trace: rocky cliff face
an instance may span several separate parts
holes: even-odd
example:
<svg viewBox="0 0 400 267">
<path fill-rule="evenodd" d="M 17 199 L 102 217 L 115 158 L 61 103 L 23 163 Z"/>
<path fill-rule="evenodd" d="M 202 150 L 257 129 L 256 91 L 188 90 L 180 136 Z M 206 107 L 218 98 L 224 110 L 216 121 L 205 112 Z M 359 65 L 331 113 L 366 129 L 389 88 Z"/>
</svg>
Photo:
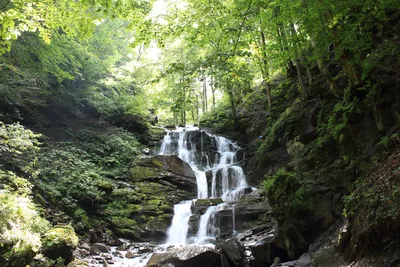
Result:
<svg viewBox="0 0 400 267">
<path fill-rule="evenodd" d="M 317 239 L 338 221 L 346 217 L 351 237 L 346 251 L 353 251 L 343 260 L 349 262 L 364 256 L 363 251 L 379 252 L 380 255 L 386 255 L 385 247 L 399 249 L 397 243 L 399 231 L 395 223 L 398 219 L 400 198 L 398 196 L 399 187 L 395 184 L 398 165 L 397 157 L 399 137 L 398 101 L 399 103 L 398 84 L 393 82 L 396 78 L 387 76 L 386 70 L 380 69 L 378 74 L 386 77 L 383 81 L 377 82 L 375 95 L 353 95 L 355 101 L 349 101 L 327 95 L 322 88 L 320 95 L 314 95 L 307 100 L 289 98 L 286 96 L 296 94 L 296 83 L 287 78 L 285 83 L 274 84 L 279 90 L 274 97 L 274 104 L 269 112 L 260 111 L 264 116 L 252 116 L 260 110 L 265 110 L 267 98 L 256 94 L 237 106 L 239 126 L 230 127 L 229 116 L 219 116 L 220 120 L 212 119 L 218 116 L 210 116 L 202 125 L 240 139 L 246 148 L 244 164 L 248 182 L 252 185 L 265 188 L 272 213 L 278 224 L 274 244 L 285 252 L 287 258 L 295 259 L 306 253 Z M 220 109 L 219 113 L 229 114 L 228 108 L 224 113 Z M 343 256 L 344 252 L 335 250 L 335 252 Z M 316 266 L 325 266 L 321 260 Z M 315 84 L 315 88 L 324 87 L 320 84 Z"/>
</svg>

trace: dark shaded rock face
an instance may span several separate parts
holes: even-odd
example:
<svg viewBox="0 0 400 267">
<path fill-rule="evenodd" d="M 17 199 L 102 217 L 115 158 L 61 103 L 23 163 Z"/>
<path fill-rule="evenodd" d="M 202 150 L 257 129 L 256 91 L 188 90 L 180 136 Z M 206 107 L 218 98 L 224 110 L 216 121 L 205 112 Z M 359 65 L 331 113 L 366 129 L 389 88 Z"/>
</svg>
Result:
<svg viewBox="0 0 400 267">
<path fill-rule="evenodd" d="M 256 155 L 250 158 L 247 163 L 245 170 L 247 174 L 247 179 L 250 184 L 258 185 L 263 179 L 265 175 L 271 175 L 288 162 L 290 158 L 285 146 L 281 146 L 267 152 L 261 156 Z"/>
<path fill-rule="evenodd" d="M 142 117 L 136 115 L 126 114 L 122 114 L 113 117 L 112 116 L 111 121 L 113 121 L 116 126 L 121 127 L 129 131 L 141 134 L 146 132 L 146 131 L 150 129 L 146 121 L 144 121 Z"/>
<path fill-rule="evenodd" d="M 245 257 L 246 257 L 245 253 L 245 249 L 240 242 L 236 239 L 230 239 L 228 240 L 227 240 L 221 244 L 219 246 L 229 263 L 229 266 L 236 267 L 244 267 L 245 265 Z"/>
<path fill-rule="evenodd" d="M 175 248 L 167 252 L 161 253 L 156 253 L 152 255 L 152 256 L 146 265 L 146 267 L 172 266 L 177 267 L 223 267 L 221 259 L 222 257 L 221 253 L 217 250 L 213 249 L 209 247 L 201 246 L 182 246 L 184 247 Z"/>
</svg>

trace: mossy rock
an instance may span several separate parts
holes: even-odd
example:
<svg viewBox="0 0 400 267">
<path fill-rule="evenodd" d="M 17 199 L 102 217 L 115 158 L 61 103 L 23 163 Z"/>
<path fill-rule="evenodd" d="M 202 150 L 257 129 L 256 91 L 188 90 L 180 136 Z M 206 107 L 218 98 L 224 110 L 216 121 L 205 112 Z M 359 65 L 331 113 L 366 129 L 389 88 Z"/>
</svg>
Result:
<svg viewBox="0 0 400 267">
<path fill-rule="evenodd" d="M 0 266 L 18 267 L 22 266 L 26 266 L 34 257 L 36 253 L 35 252 L 31 246 L 23 247 L 17 250 L 13 250 L 12 246 L 6 244 L 2 246 L 0 246 Z"/>
<path fill-rule="evenodd" d="M 115 188 L 115 184 L 109 181 L 102 179 L 101 179 L 97 181 L 96 184 L 98 188 L 106 192 L 107 193 L 111 193 Z"/>
<path fill-rule="evenodd" d="M 131 179 L 136 181 L 145 180 L 151 178 L 157 177 L 157 171 L 153 168 L 138 166 L 134 166 L 136 167 L 132 167 L 130 171 L 130 175 Z"/>
<path fill-rule="evenodd" d="M 113 189 L 112 196 L 114 198 L 119 198 L 123 199 L 123 201 L 135 204 L 139 204 L 142 202 L 142 198 L 139 193 L 129 188 L 119 188 L 114 190 Z"/>
<path fill-rule="evenodd" d="M 118 200 L 107 204 L 104 208 L 104 214 L 105 214 L 109 216 L 124 216 L 129 217 L 135 213 L 139 212 L 142 210 L 142 206 L 137 204 L 128 203 L 123 200 Z"/>
<path fill-rule="evenodd" d="M 214 198 L 212 199 L 197 199 L 197 200 L 193 202 L 194 207 L 203 206 L 216 206 L 224 202 L 223 201 L 221 198 Z"/>
<path fill-rule="evenodd" d="M 45 233 L 42 241 L 43 247 L 43 254 L 47 257 L 51 259 L 56 259 L 60 257 L 64 259 L 68 262 L 72 260 L 73 256 L 72 252 L 78 245 L 78 238 L 74 230 L 71 226 L 56 226 Z"/>
</svg>

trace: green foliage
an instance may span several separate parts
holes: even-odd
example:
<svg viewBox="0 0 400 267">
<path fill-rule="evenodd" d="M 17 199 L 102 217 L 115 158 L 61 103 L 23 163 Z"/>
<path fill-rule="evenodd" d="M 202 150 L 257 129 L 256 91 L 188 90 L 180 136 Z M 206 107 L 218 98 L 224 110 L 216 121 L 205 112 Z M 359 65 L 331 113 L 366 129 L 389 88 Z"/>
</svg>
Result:
<svg viewBox="0 0 400 267">
<path fill-rule="evenodd" d="M 75 142 L 60 142 L 42 151 L 37 164 L 38 176 L 42 182 L 36 185 L 44 197 L 59 209 L 65 212 L 73 221 L 75 228 L 80 231 L 90 227 L 93 223 L 85 212 L 98 213 L 102 212 L 102 205 L 110 201 L 111 194 L 115 189 L 115 182 L 109 179 L 118 179 L 122 180 L 126 179 L 130 166 L 138 152 L 138 148 L 139 144 L 133 135 L 123 130 L 116 128 L 110 128 L 109 130 L 100 132 L 95 129 L 88 129 L 77 132 L 74 137 Z M 61 218 L 61 222 L 69 222 Z"/>
<path fill-rule="evenodd" d="M 78 238 L 75 233 L 74 229 L 70 226 L 57 226 L 47 231 L 43 236 L 42 243 L 43 241 L 43 249 L 44 251 L 62 249 L 68 248 L 73 249 L 77 247 L 78 245 Z M 57 254 L 52 256 L 57 258 Z"/>
<path fill-rule="evenodd" d="M 1 181 L 0 189 L 3 189 L 9 192 L 12 192 L 25 197 L 30 195 L 31 194 L 32 184 L 27 180 L 18 176 L 14 173 L 10 171 L 4 171 L 0 169 L 0 183 Z"/>
<path fill-rule="evenodd" d="M 276 177 L 275 175 L 271 176 L 265 176 L 263 182 L 263 183 L 264 188 L 268 193 L 270 189 L 273 185 L 275 181 Z"/>
<path fill-rule="evenodd" d="M 49 227 L 49 223 L 44 219 L 40 217 L 34 204 L 30 198 L 2 190 L 0 194 L 0 264 L 4 266 L 25 266 L 34 256 L 38 252 L 42 245 L 41 236 Z"/>
<path fill-rule="evenodd" d="M 304 108 L 301 103 L 299 99 L 296 99 L 285 111 L 280 114 L 278 119 L 270 121 L 274 124 L 267 128 L 264 135 L 265 139 L 261 145 L 258 150 L 259 155 L 265 154 L 268 150 L 273 148 L 280 144 L 284 144 L 286 142 L 291 139 L 299 133 L 299 122 L 301 117 L 304 113 Z"/>
<path fill-rule="evenodd" d="M 265 187 L 268 191 L 268 197 L 269 199 L 276 209 L 276 212 L 281 214 L 286 212 L 290 214 L 296 212 L 300 210 L 309 208 L 312 198 L 312 194 L 311 185 L 307 181 L 305 177 L 299 173 L 286 171 L 285 169 L 281 168 L 271 177 L 269 177 L 263 182 Z"/>
<path fill-rule="evenodd" d="M 320 115 L 318 119 L 318 144 L 321 148 L 325 144 L 332 141 L 339 142 L 343 139 L 343 134 L 345 130 L 348 125 L 348 121 L 350 116 L 360 111 L 359 107 L 357 102 L 355 101 L 349 103 L 343 101 L 336 103 L 332 110 L 329 110 L 329 106 L 323 107 L 329 111 L 327 112 L 320 112 Z"/>
<path fill-rule="evenodd" d="M 22 152 L 33 148 L 37 149 L 37 148 L 40 143 L 36 140 L 42 135 L 38 134 L 35 134 L 18 123 L 14 124 L 5 124 L 0 121 L 0 152 L 3 153 L 22 154 Z"/>
<path fill-rule="evenodd" d="M 5 3 L 1 6 L 0 21 L 0 55 L 10 50 L 12 41 L 17 39 L 23 32 L 38 32 L 39 36 L 48 44 L 50 43 L 54 30 L 73 36 L 74 35 L 87 36 L 94 30 L 95 26 L 94 21 L 99 21 L 111 17 L 123 16 L 132 20 L 132 23 L 141 19 L 149 11 L 149 5 L 147 1 L 132 1 L 127 2 L 123 1 L 94 1 L 72 2 L 65 0 L 55 3 L 49 0 L 39 1 L 41 2 L 30 1 L 14 0 Z M 128 15 L 129 11 L 136 15 Z"/>
<path fill-rule="evenodd" d="M 34 162 L 34 154 L 33 152 L 37 151 L 40 144 L 38 138 L 42 135 L 33 133 L 31 130 L 27 129 L 18 123 L 10 124 L 5 124 L 0 121 L 0 166 L 3 165 L 6 167 L 11 167 L 9 166 L 17 167 L 21 170 L 27 171 Z M 6 179 L 3 173 L 1 175 L 2 179 Z M 11 181 L 13 179 L 7 179 Z M 17 183 L 19 181 L 14 181 Z"/>
</svg>

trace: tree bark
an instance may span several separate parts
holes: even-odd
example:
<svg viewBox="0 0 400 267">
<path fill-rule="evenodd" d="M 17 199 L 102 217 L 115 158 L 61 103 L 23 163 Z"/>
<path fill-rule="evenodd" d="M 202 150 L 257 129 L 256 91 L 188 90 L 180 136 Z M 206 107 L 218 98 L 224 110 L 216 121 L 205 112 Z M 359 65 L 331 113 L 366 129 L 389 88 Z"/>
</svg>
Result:
<svg viewBox="0 0 400 267">
<path fill-rule="evenodd" d="M 269 73 L 267 57 L 265 50 L 266 48 L 266 43 L 265 36 L 263 31 L 260 32 L 261 45 L 262 65 L 261 69 L 263 80 L 262 85 L 266 87 L 265 88 L 268 100 L 268 109 L 270 112 L 272 105 L 272 100 L 270 84 L 269 79 Z"/>
<path fill-rule="evenodd" d="M 232 117 L 234 121 L 234 127 L 237 128 L 238 128 L 239 125 L 238 120 L 236 114 L 236 107 L 234 98 L 233 89 L 232 85 L 228 82 L 227 84 L 228 90 L 228 94 L 230 102 L 231 108 Z"/>
<path fill-rule="evenodd" d="M 294 44 L 296 52 L 296 57 L 294 61 L 295 61 L 296 70 L 299 84 L 299 90 L 305 99 L 307 99 L 308 95 L 308 93 L 305 85 L 304 80 L 303 74 L 301 66 L 300 53 L 298 50 L 298 38 L 296 30 L 293 23 L 290 24 L 292 35 L 293 33 L 294 40 Z"/>
<path fill-rule="evenodd" d="M 212 96 L 213 108 L 214 108 L 216 104 L 215 101 L 215 89 L 213 76 L 211 73 L 211 80 L 210 87 L 211 85 Z"/>
</svg>

